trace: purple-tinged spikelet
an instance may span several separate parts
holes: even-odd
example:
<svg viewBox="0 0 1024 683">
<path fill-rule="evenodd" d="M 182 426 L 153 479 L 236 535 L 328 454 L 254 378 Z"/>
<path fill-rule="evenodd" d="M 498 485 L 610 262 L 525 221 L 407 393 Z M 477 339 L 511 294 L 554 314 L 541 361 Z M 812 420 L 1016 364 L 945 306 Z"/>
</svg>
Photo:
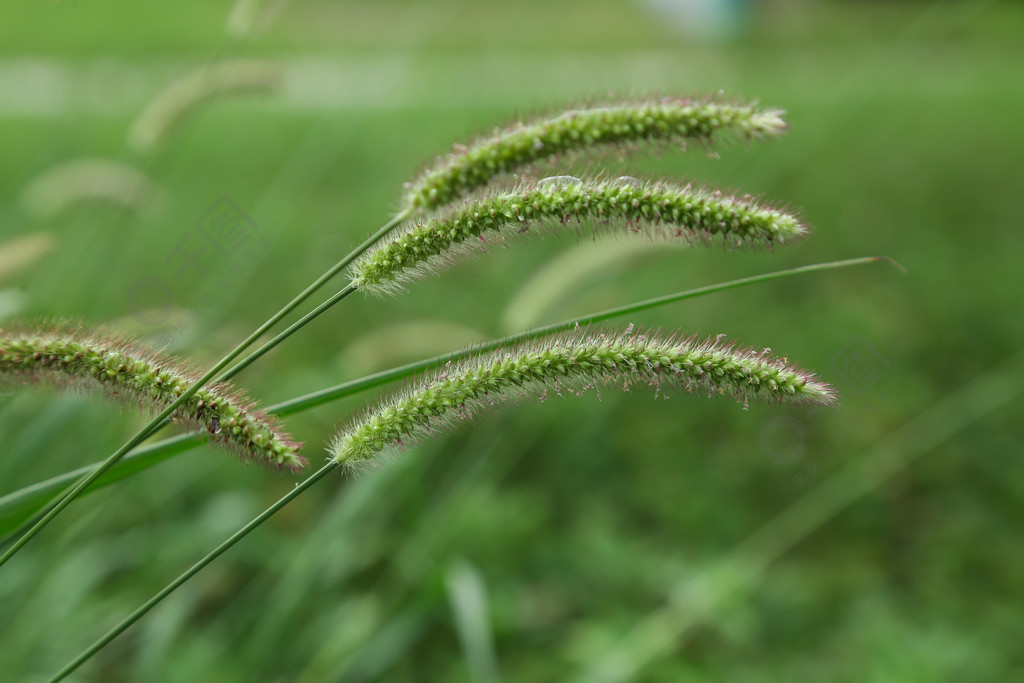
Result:
<svg viewBox="0 0 1024 683">
<path fill-rule="evenodd" d="M 418 385 L 394 397 L 336 435 L 327 449 L 332 459 L 346 466 L 359 466 L 386 449 L 427 436 L 453 422 L 504 402 L 547 391 L 581 390 L 601 384 L 616 384 L 625 387 L 640 382 L 663 388 L 673 387 L 710 394 L 730 394 L 743 402 L 752 397 L 777 401 L 830 405 L 836 400 L 832 388 L 812 375 L 764 352 L 740 349 L 732 343 L 637 331 L 631 327 L 624 332 L 573 331 L 545 337 L 515 348 L 505 349 L 445 366 Z"/>
<path fill-rule="evenodd" d="M 466 146 L 458 146 L 409 184 L 404 210 L 412 212 L 433 210 L 488 184 L 498 176 L 506 175 L 541 161 L 567 155 L 614 147 L 624 150 L 646 143 L 684 144 L 688 141 L 709 142 L 724 134 L 748 139 L 777 135 L 785 128 L 781 111 L 734 104 L 712 98 L 662 98 L 642 101 L 599 104 L 563 112 L 552 117 L 514 125 Z"/>
<path fill-rule="evenodd" d="M 0 330 L 0 381 L 27 383 L 44 382 L 60 386 L 100 392 L 127 405 L 135 405 L 151 413 L 159 412 L 183 394 L 201 375 L 172 357 L 145 348 L 134 341 L 114 338 L 95 330 L 89 330 L 66 324 Z M 211 440 L 238 454 L 246 461 L 255 461 L 262 465 L 294 471 L 301 470 L 307 462 L 298 453 L 301 444 L 293 441 L 278 425 L 274 418 L 258 410 L 239 392 L 224 384 L 202 387 L 176 411 L 173 419 L 191 430 L 208 432 Z"/>
<path fill-rule="evenodd" d="M 642 183 L 633 179 L 589 180 L 561 177 L 466 201 L 424 222 L 410 221 L 363 254 L 350 269 L 352 284 L 362 290 L 384 295 L 401 289 L 401 283 L 421 277 L 454 260 L 461 252 L 480 248 L 485 240 L 501 240 L 508 235 L 520 234 L 581 220 L 597 228 L 608 227 L 652 237 L 675 238 L 702 243 L 718 240 L 731 246 L 772 245 L 801 237 L 809 230 L 794 215 L 760 203 L 750 197 L 731 196 L 690 186 L 683 187 L 663 182 Z"/>
</svg>

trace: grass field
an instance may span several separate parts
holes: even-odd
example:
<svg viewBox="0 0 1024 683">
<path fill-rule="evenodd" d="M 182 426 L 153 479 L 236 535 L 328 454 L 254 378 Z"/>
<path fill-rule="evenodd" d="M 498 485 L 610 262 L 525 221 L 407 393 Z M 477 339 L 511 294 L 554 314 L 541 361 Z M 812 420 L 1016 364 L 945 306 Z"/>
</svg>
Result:
<svg viewBox="0 0 1024 683">
<path fill-rule="evenodd" d="M 660 294 L 816 261 L 882 254 L 901 262 L 907 273 L 879 265 L 806 276 L 710 296 L 633 316 L 628 322 L 736 338 L 787 356 L 838 385 L 842 406 L 834 410 L 781 409 L 676 395 L 654 401 L 646 390 L 525 404 L 403 453 L 378 472 L 321 483 L 216 562 L 81 669 L 81 680 L 209 681 L 436 680 L 1010 680 L 1024 669 L 1018 638 L 1024 630 L 1024 512 L 1021 188 L 1024 6 L 1019 3 L 776 3 L 754 10 L 729 39 L 685 35 L 650 2 L 318 2 L 266 3 L 264 28 L 243 39 L 225 33 L 231 3 L 187 1 L 161 6 L 108 0 L 5 7 L 0 34 L 0 318 L 74 317 L 123 329 L 209 365 L 395 211 L 405 181 L 450 145 L 522 115 L 615 94 L 723 92 L 787 110 L 790 132 L 770 143 L 590 160 L 615 174 L 684 178 L 763 195 L 799 209 L 816 232 L 797 246 L 768 252 L 605 246 L 553 238 L 489 252 L 391 299 L 349 298 L 237 379 L 267 404 L 467 343 Z M 0 571 L 0 680 L 22 681 L 48 676 L 197 558 L 291 488 L 297 479 L 247 467 L 206 445 L 84 498 Z M 104 457 L 146 422 L 87 397 L 5 388 L 0 396 L 0 495 Z M 197 66 L 235 57 L 269 60 L 282 68 L 283 84 L 277 92 L 215 101 L 192 116 L 153 153 L 133 151 L 126 135 L 138 113 L 168 82 Z M 163 197 L 142 214 L 94 201 L 50 214 L 28 201 L 33 181 L 60 163 L 97 156 L 142 169 Z M 173 249 L 222 196 L 238 205 L 265 240 L 253 259 L 205 251 L 181 271 Z M 315 464 L 326 437 L 375 396 L 371 393 L 287 418 Z M 170 286 L 160 293 L 139 285 L 154 276 Z M 167 310 L 157 325 L 140 310 Z"/>
</svg>

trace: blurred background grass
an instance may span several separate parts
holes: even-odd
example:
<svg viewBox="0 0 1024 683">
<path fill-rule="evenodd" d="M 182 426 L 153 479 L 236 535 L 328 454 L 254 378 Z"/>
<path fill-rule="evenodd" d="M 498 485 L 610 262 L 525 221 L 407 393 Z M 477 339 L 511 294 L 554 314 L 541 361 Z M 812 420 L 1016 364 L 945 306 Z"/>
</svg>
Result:
<svg viewBox="0 0 1024 683">
<path fill-rule="evenodd" d="M 879 253 L 898 259 L 910 274 L 874 267 L 809 276 L 703 298 L 637 316 L 631 322 L 733 337 L 782 353 L 839 385 L 843 406 L 833 411 L 786 410 L 677 396 L 654 402 L 646 391 L 526 405 L 405 453 L 378 473 L 322 483 L 209 568 L 81 670 L 81 680 L 554 680 L 600 672 L 605 656 L 630 659 L 638 624 L 656 630 L 634 680 L 1004 680 L 1021 671 L 1024 462 L 1019 398 L 980 408 L 956 391 L 1021 367 L 1003 364 L 1022 346 L 1021 191 L 1024 5 L 1017 2 L 772 3 L 648 2 L 244 2 L 137 3 L 107 1 L 5 5 L 0 30 L 0 318 L 51 315 L 115 324 L 208 365 L 388 216 L 411 174 L 450 145 L 520 115 L 612 93 L 724 92 L 786 109 L 792 130 L 780 141 L 632 160 L 602 159 L 615 172 L 683 177 L 764 195 L 800 208 L 817 232 L 801 245 L 769 254 L 667 249 L 630 251 L 548 240 L 490 253 L 387 301 L 349 299 L 238 379 L 268 403 L 486 337 L 677 290 L 809 262 Z M 31 681 L 55 670 L 178 572 L 294 485 L 287 477 L 248 468 L 205 446 L 84 499 L 5 568 L 0 587 L 0 678 Z M 0 394 L 2 493 L 105 456 L 143 423 L 90 399 L 37 390 Z M 689 630 L 648 617 L 776 516 L 881 445 L 915 460 L 787 549 L 780 559 L 703 605 Z M 266 59 L 281 65 L 285 82 L 275 94 L 225 99 L 196 113 L 154 154 L 133 152 L 126 131 L 147 102 L 178 75 L 230 56 Z M 162 189 L 164 200 L 142 214 L 93 201 L 48 214 L 25 200 L 34 179 L 60 163 L 99 156 L 137 167 Z M 227 196 L 250 217 L 267 244 L 251 259 L 205 254 L 199 271 L 179 275 L 169 253 L 219 198 Z M 361 396 L 288 419 L 313 458 L 332 429 L 373 396 Z M 916 432 L 892 442 L 891 435 L 952 396 L 959 420 L 933 445 Z M 592 249 L 601 269 L 580 268 L 578 249 Z M 172 285 L 158 296 L 138 284 L 154 277 Z M 145 304 L 166 315 L 140 315 Z"/>
</svg>

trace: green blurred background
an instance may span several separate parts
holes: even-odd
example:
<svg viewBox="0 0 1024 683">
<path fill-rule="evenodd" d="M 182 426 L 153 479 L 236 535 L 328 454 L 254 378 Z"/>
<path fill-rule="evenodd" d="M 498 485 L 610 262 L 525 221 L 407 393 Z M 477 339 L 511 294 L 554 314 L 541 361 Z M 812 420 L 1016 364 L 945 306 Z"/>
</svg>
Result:
<svg viewBox="0 0 1024 683">
<path fill-rule="evenodd" d="M 1021 456 L 1021 203 L 1024 150 L 1024 3 L 588 1 L 282 2 L 77 2 L 4 4 L 0 29 L 0 317 L 57 316 L 113 325 L 209 365 L 394 211 L 404 182 L 439 152 L 518 116 L 612 94 L 718 92 L 788 110 L 790 133 L 769 143 L 596 160 L 614 173 L 685 178 L 759 194 L 799 208 L 817 232 L 795 247 L 769 253 L 577 244 L 573 238 L 521 244 L 471 260 L 390 300 L 350 298 L 238 378 L 266 404 L 482 339 L 672 291 L 817 261 L 885 253 L 909 272 L 876 265 L 796 278 L 676 304 L 623 321 L 732 337 L 782 354 L 836 383 L 843 397 L 837 410 L 783 409 L 677 395 L 655 401 L 647 390 L 522 405 L 400 454 L 378 472 L 322 482 L 206 570 L 81 670 L 79 680 L 323 681 L 774 680 L 1008 680 L 1023 673 L 1024 460 Z M 249 467 L 205 446 L 83 499 L 1 571 L 0 680 L 34 680 L 50 674 L 210 548 L 293 486 L 293 478 Z M 6 389 L 0 396 L 0 494 L 104 457 L 145 422 L 87 397 Z M 278 63 L 284 83 L 270 94 L 226 98 L 196 112 L 157 149 L 144 154 L 129 147 L 126 132 L 147 103 L 175 78 L 201 66 L 241 56 Z M 67 204 L 38 190 L 47 171 L 81 158 L 108 158 L 142 170 L 161 192 L 138 211 L 96 201 Z M 266 239 L 252 257 L 204 253 L 193 272 L 178 272 L 172 250 L 222 196 L 230 198 Z M 287 419 L 315 463 L 325 438 L 374 396 L 366 394 Z"/>
</svg>

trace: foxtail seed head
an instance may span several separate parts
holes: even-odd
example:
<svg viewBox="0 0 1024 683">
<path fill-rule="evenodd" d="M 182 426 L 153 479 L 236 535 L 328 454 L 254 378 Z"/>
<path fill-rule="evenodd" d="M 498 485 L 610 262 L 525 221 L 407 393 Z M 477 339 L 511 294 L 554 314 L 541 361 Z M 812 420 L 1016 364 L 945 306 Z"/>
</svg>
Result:
<svg viewBox="0 0 1024 683">
<path fill-rule="evenodd" d="M 626 332 L 605 333 L 582 331 L 554 334 L 519 347 L 486 354 L 442 368 L 423 382 L 394 397 L 335 436 L 327 449 L 332 459 L 349 467 L 364 464 L 386 449 L 433 434 L 438 429 L 500 403 L 550 390 L 579 392 L 599 384 L 615 383 L 626 387 L 637 382 L 713 394 L 730 394 L 744 401 L 751 397 L 783 402 L 832 404 L 836 398 L 831 386 L 781 360 L 752 350 L 743 350 L 730 343 L 635 331 L 631 326 Z"/>
<path fill-rule="evenodd" d="M 598 105 L 566 111 L 553 117 L 514 125 L 466 146 L 458 146 L 411 182 L 405 200 L 405 211 L 427 211 L 437 209 L 470 192 L 488 184 L 497 177 L 550 158 L 614 147 L 626 150 L 639 144 L 654 143 L 683 144 L 689 140 L 707 142 L 722 135 L 732 135 L 746 140 L 780 134 L 785 127 L 780 110 L 759 109 L 752 105 L 738 105 L 712 99 L 665 98 L 655 100 Z"/>
<path fill-rule="evenodd" d="M 808 231 L 794 215 L 759 203 L 751 197 L 734 197 L 689 186 L 681 187 L 666 183 L 642 183 L 631 179 L 571 181 L 540 183 L 497 194 L 471 199 L 425 222 L 410 221 L 363 254 L 350 269 L 351 281 L 357 288 L 383 295 L 402 288 L 401 283 L 421 277 L 454 260 L 462 251 L 478 249 L 487 240 L 502 240 L 507 235 L 527 233 L 548 226 L 558 227 L 576 219 L 600 226 L 622 227 L 629 232 L 664 238 L 680 238 L 694 242 L 707 242 L 717 239 L 732 246 L 771 245 L 800 237 Z"/>
<path fill-rule="evenodd" d="M 232 94 L 270 90 L 279 86 L 283 79 L 282 70 L 271 63 L 253 60 L 231 60 L 201 68 L 186 74 L 168 85 L 151 101 L 133 123 L 129 132 L 129 142 L 136 150 L 145 152 L 156 148 L 193 111 L 203 103 Z"/>
<path fill-rule="evenodd" d="M 162 411 L 199 379 L 200 375 L 173 358 L 144 348 L 134 341 L 114 339 L 100 333 L 65 324 L 19 330 L 0 330 L 0 382 L 45 383 L 100 392 L 124 404 L 133 404 L 151 413 Z M 263 465 L 297 471 L 303 468 L 307 461 L 297 454 L 301 445 L 284 433 L 272 417 L 258 410 L 239 392 L 223 384 L 202 387 L 176 411 L 173 419 L 191 430 L 208 432 L 212 440 L 238 454 L 246 461 L 254 460 Z"/>
<path fill-rule="evenodd" d="M 50 219 L 79 202 L 90 201 L 110 202 L 141 214 L 150 212 L 165 200 L 165 193 L 140 170 L 113 160 L 98 158 L 82 158 L 58 164 L 36 177 L 23 191 L 22 202 L 28 212 L 39 219 Z"/>
</svg>

